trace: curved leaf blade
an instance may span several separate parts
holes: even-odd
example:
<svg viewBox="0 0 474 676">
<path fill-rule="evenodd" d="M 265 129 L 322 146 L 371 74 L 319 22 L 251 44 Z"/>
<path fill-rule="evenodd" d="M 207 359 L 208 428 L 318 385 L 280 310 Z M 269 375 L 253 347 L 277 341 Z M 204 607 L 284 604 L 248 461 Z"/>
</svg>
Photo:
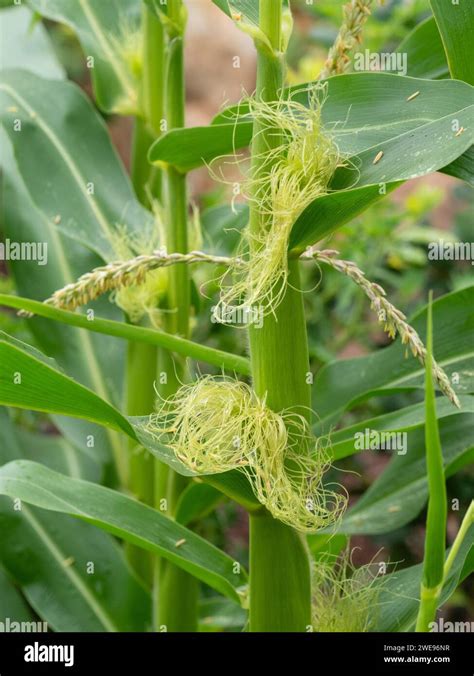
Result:
<svg viewBox="0 0 474 676">
<path fill-rule="evenodd" d="M 0 331 L 0 356 L 6 365 L 0 372 L 0 404 L 32 410 L 71 416 L 97 423 L 111 429 L 122 432 L 145 447 L 150 453 L 182 475 L 193 476 L 192 472 L 176 458 L 173 451 L 150 433 L 147 427 L 148 418 L 138 417 L 126 418 L 115 408 L 89 390 L 57 370 L 54 360 L 47 358 L 37 350 Z M 251 509 L 259 505 L 245 476 L 236 471 L 202 478 L 225 494 Z"/>
<path fill-rule="evenodd" d="M 290 251 L 298 253 L 331 234 L 335 230 L 359 215 L 399 186 L 402 182 L 394 182 L 383 185 L 375 185 L 335 192 L 314 200 L 301 214 L 296 220 L 291 232 L 289 244 Z"/>
<path fill-rule="evenodd" d="M 153 216 L 137 202 L 129 180 L 108 135 L 105 125 L 79 87 L 67 82 L 46 80 L 26 71 L 14 70 L 0 73 L 0 120 L 12 144 L 17 166 L 31 199 L 45 219 L 73 239 L 78 240 L 86 247 L 94 251 L 105 261 L 114 260 L 118 257 L 114 247 L 118 235 L 125 228 L 130 235 L 136 235 L 148 242 L 153 226 Z M 48 164 L 48 172 L 38 172 L 38 157 Z"/>
<path fill-rule="evenodd" d="M 247 581 L 244 572 L 235 573 L 234 561 L 205 540 L 157 511 L 115 491 L 85 481 L 72 479 L 30 461 L 14 461 L 0 468 L 0 493 L 44 509 L 71 515 L 93 524 L 131 543 L 158 554 L 236 602 L 240 602 L 238 590 Z"/>
<path fill-rule="evenodd" d="M 356 435 L 364 435 L 367 430 L 381 432 L 396 432 L 412 431 L 423 426 L 425 422 L 425 412 L 423 403 L 420 403 L 372 418 L 331 433 L 331 445 L 329 451 L 335 460 L 350 456 L 359 452 L 357 441 L 361 437 Z M 460 396 L 461 409 L 454 409 L 451 403 L 444 397 L 437 398 L 436 403 L 437 418 L 440 419 L 474 412 L 474 396 Z"/>
<path fill-rule="evenodd" d="M 407 76 L 430 79 L 441 79 L 450 77 L 449 69 L 444 48 L 438 28 L 435 19 L 431 16 L 417 25 L 399 45 L 396 52 L 406 54 L 407 66 Z"/>
<path fill-rule="evenodd" d="M 89 390 L 56 370 L 54 361 L 47 358 L 35 349 L 0 331 L 0 354 L 3 365 L 0 374 L 0 404 L 64 415 L 69 415 L 99 423 L 126 434 L 135 438 L 131 425 L 116 409 Z"/>
<path fill-rule="evenodd" d="M 150 623 L 151 600 L 131 573 L 117 545 L 113 540 L 88 524 L 77 521 L 61 514 L 52 514 L 23 504 L 20 512 L 15 510 L 12 502 L 6 498 L 0 498 L 0 524 L 2 531 L 0 558 L 22 589 L 29 602 L 54 631 L 94 631 L 98 632 L 145 631 Z M 87 572 L 93 568 L 93 575 Z"/>
<path fill-rule="evenodd" d="M 47 18 L 67 25 L 77 34 L 86 56 L 89 60 L 88 65 L 91 70 L 95 92 L 99 105 L 104 111 L 122 114 L 134 114 L 138 112 L 138 86 L 137 77 L 130 65 L 125 49 L 127 38 L 133 47 L 131 35 L 139 33 L 139 4 L 134 0 L 77 0 L 73 3 L 68 0 L 29 0 L 29 4 L 41 15 Z"/>
<path fill-rule="evenodd" d="M 364 208 L 364 200 L 371 204 L 395 187 L 395 183 L 443 169 L 446 165 L 452 165 L 452 172 L 465 174 L 455 164 L 474 142 L 474 110 L 471 87 L 465 83 L 449 80 L 428 80 L 383 73 L 351 73 L 332 77 L 327 80 L 327 97 L 322 108 L 322 122 L 330 130 L 341 152 L 347 158 L 347 167 L 337 170 L 330 187 L 337 192 L 319 198 L 304 211 L 297 220 L 289 247 L 298 250 L 314 243 L 360 213 Z M 151 149 L 150 158 L 173 163 L 184 172 L 218 156 L 232 154 L 250 143 L 252 131 L 248 107 L 244 102 L 237 107 L 221 113 L 210 127 L 173 130 L 172 137 L 164 134 Z M 291 89 L 296 100 L 307 106 L 310 85 Z M 331 226 L 321 225 L 326 214 L 333 214 L 330 218 Z M 374 161 L 381 152 L 381 160 Z"/>
<path fill-rule="evenodd" d="M 0 28 L 2 39 L 0 65 L 1 69 L 16 68 L 24 68 L 44 77 L 59 79 L 64 79 L 66 75 L 64 69 L 55 56 L 53 48 L 46 30 L 41 23 L 32 24 L 33 15 L 27 7 L 17 6 L 0 11 Z"/>
<path fill-rule="evenodd" d="M 472 57 L 472 36 L 474 32 L 474 6 L 472 2 L 465 2 L 455 3 L 442 0 L 431 0 L 431 6 L 444 46 L 452 78 L 459 79 L 474 85 L 474 63 Z"/>
</svg>

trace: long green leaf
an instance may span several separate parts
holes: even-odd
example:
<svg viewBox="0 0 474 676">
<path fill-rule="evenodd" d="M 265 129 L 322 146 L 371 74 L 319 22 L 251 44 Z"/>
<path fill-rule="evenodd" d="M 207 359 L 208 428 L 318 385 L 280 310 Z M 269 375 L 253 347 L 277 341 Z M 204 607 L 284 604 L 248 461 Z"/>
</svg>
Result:
<svg viewBox="0 0 474 676">
<path fill-rule="evenodd" d="M 434 17 L 430 17 L 425 20 L 416 26 L 400 44 L 397 48 L 397 53 L 406 54 L 407 68 L 407 76 L 429 79 L 441 79 L 450 77 L 449 69 L 441 37 Z"/>
<path fill-rule="evenodd" d="M 463 2 L 455 3 L 444 0 L 431 0 L 431 5 L 445 49 L 450 71 L 452 77 L 474 85 L 474 64 L 472 56 L 472 36 L 474 32 L 474 6 L 472 2 Z"/>
<path fill-rule="evenodd" d="M 33 13 L 25 6 L 16 6 L 9 9 L 4 9 L 0 14 L 0 29 L 2 37 L 0 67 L 4 69 L 13 68 L 24 68 L 44 77 L 59 79 L 64 79 L 66 75 L 64 69 L 54 55 L 54 51 L 46 30 L 41 23 L 32 24 Z"/>
<path fill-rule="evenodd" d="M 472 143 L 472 134 L 455 136 L 450 124 L 454 118 L 467 123 L 472 112 L 472 89 L 465 83 L 450 81 L 433 81 L 382 73 L 354 73 L 331 77 L 327 82 L 327 97 L 322 109 L 322 122 L 332 134 L 341 152 L 357 163 L 358 172 L 341 171 L 336 176 L 333 187 L 338 189 L 406 179 L 441 168 L 463 153 Z M 247 146 L 251 139 L 247 106 L 243 103 L 238 107 L 219 114 L 211 127 L 215 136 L 214 142 L 219 148 L 219 154 L 231 154 L 242 146 L 234 141 L 237 137 Z M 209 127 L 200 141 L 197 131 L 192 149 L 181 144 L 177 145 L 174 161 L 178 165 L 185 156 L 188 166 L 198 166 L 205 155 L 208 160 L 207 146 L 210 142 Z M 308 90 L 312 89 L 310 83 L 293 89 L 294 99 L 308 106 Z M 165 146 L 165 134 L 155 145 L 151 153 L 155 160 L 161 159 L 158 148 Z M 425 138 L 434 133 L 438 134 L 436 147 L 429 148 Z M 374 165 L 373 161 L 379 151 L 384 151 L 383 160 Z M 409 138 L 411 143 L 411 152 L 408 157 L 403 148 Z M 179 133 L 188 134 L 190 130 L 174 130 L 174 139 Z M 238 126 L 242 126 L 242 134 L 236 137 Z M 406 100 L 417 91 L 417 96 L 410 101 Z"/>
<path fill-rule="evenodd" d="M 46 18 L 66 24 L 77 34 L 84 50 L 87 65 L 91 71 L 97 101 L 103 110 L 122 114 L 135 114 L 138 110 L 138 87 L 136 66 L 133 65 L 139 57 L 139 3 L 134 0 L 77 0 L 27 0 L 33 9 Z"/>
<path fill-rule="evenodd" d="M 136 438 L 131 425 L 116 409 L 89 390 L 58 371 L 53 360 L 46 358 L 38 351 L 0 331 L 0 354 L 2 365 L 0 376 L 0 404 L 77 417 L 102 424 Z"/>
<path fill-rule="evenodd" d="M 330 234 L 335 230 L 359 215 L 369 207 L 397 188 L 402 182 L 394 182 L 381 186 L 375 185 L 335 192 L 315 200 L 303 211 L 293 226 L 290 238 L 289 247 L 292 252 L 299 253 L 306 247 L 314 244 Z"/>
<path fill-rule="evenodd" d="M 103 122 L 93 108 L 91 103 L 78 87 L 70 83 L 46 80 L 25 71 L 3 71 L 0 78 L 0 120 L 12 144 L 17 166 L 31 199 L 46 220 L 99 255 L 103 260 L 116 260 L 118 256 L 114 244 L 125 228 L 129 234 L 141 237 L 145 242 L 150 241 L 154 222 L 153 217 L 136 200 L 129 180 L 113 147 Z M 48 172 L 38 172 L 38 156 L 48 165 Z"/>
<path fill-rule="evenodd" d="M 407 73 L 409 76 L 428 79 L 436 79 L 449 78 L 450 74 L 443 43 L 434 17 L 429 17 L 415 28 L 400 44 L 396 51 L 402 54 L 406 54 L 407 65 L 408 69 Z M 465 153 L 441 170 L 442 172 L 465 181 L 474 185 L 474 149 L 472 145 Z"/>
<path fill-rule="evenodd" d="M 9 572 L 41 619 L 47 622 L 50 629 L 57 631 L 145 631 L 151 623 L 151 600 L 130 571 L 120 549 L 112 537 L 88 524 L 82 523 L 70 517 L 19 504 L 3 497 L 0 500 L 0 562 Z M 72 448 L 65 448 L 67 442 L 61 437 L 28 432 L 14 426 L 4 409 L 0 409 L 0 466 L 12 459 L 31 457 L 53 468 L 60 468 L 71 476 L 83 476 L 88 473 L 79 452 Z"/>
<path fill-rule="evenodd" d="M 154 330 L 96 317 L 91 321 L 83 315 L 63 310 L 25 298 L 0 294 L 0 305 L 25 310 L 46 318 L 91 331 L 132 341 L 141 342 L 164 348 L 187 357 L 246 375 L 250 375 L 250 364 L 246 358 L 202 345 L 158 330 Z"/>
<path fill-rule="evenodd" d="M 474 109 L 471 89 L 467 84 L 448 80 L 433 81 L 382 73 L 355 73 L 332 77 L 327 82 L 327 97 L 322 110 L 323 124 L 330 130 L 340 150 L 348 159 L 347 167 L 337 170 L 330 187 L 338 192 L 319 198 L 307 207 L 296 221 L 290 247 L 296 250 L 312 244 L 361 212 L 366 204 L 371 204 L 395 187 L 398 182 L 433 172 L 453 163 L 468 150 L 474 140 Z M 246 104 L 242 103 L 239 107 L 220 114 L 209 128 L 172 130 L 173 136 L 164 135 L 151 147 L 150 158 L 155 162 L 171 162 L 181 170 L 189 170 L 220 155 L 232 154 L 250 143 L 252 131 Z M 308 85 L 293 89 L 295 99 L 308 105 Z M 327 214 L 331 214 L 330 225 L 322 225 Z M 457 175 L 455 165 L 451 171 Z"/>
<path fill-rule="evenodd" d="M 15 511 L 13 503 L 6 498 L 0 498 L 0 523 L 2 531 L 2 542 L 0 548 L 0 559 L 21 586 L 30 603 L 54 631 L 146 631 L 150 622 L 150 600 L 129 570 L 117 545 L 113 540 L 88 524 L 78 522 L 64 515 L 46 513 L 23 504 L 20 511 Z"/>
<path fill-rule="evenodd" d="M 92 483 L 71 479 L 30 461 L 15 461 L 0 468 L 0 493 L 47 510 L 68 514 L 84 520 L 136 545 L 158 554 L 235 601 L 239 602 L 238 590 L 246 581 L 245 575 L 231 558 L 189 530 L 158 512 L 122 494 Z"/>
<path fill-rule="evenodd" d="M 14 279 L 17 291 L 31 298 L 41 300 L 55 291 L 74 281 L 81 275 L 101 263 L 101 259 L 58 231 L 54 223 L 46 218 L 31 200 L 13 159 L 9 142 L 4 132 L 0 128 L 0 141 L 3 145 L 3 201 L 2 226 L 6 236 L 15 242 L 42 242 L 48 253 L 48 265 L 39 265 L 33 260 L 8 261 L 9 270 Z M 38 346 L 45 352 L 54 357 L 58 364 L 80 382 L 93 390 L 102 398 L 119 405 L 122 395 L 124 351 L 120 344 L 89 332 L 78 332 L 67 326 L 58 325 L 52 330 L 50 322 L 35 316 L 28 324 Z M 57 416 L 55 423 L 69 440 L 82 443 L 84 451 L 88 451 L 86 442 L 90 435 L 94 435 L 96 459 L 100 454 L 104 463 L 110 463 L 113 456 L 119 457 L 119 441 L 116 434 L 88 424 Z M 89 307 L 96 313 L 119 319 L 122 313 L 105 298 Z"/>
<path fill-rule="evenodd" d="M 239 149 L 248 145 L 252 130 L 252 122 L 248 122 L 237 125 L 233 124 L 219 125 L 218 134 L 215 126 L 185 128 L 172 130 L 160 137 L 152 146 L 149 153 L 150 162 L 165 166 L 170 165 L 183 173 L 188 172 L 222 155 L 229 154 L 229 147 Z M 199 155 L 195 154 L 197 146 L 199 150 Z"/>
<path fill-rule="evenodd" d="M 8 621 L 10 622 L 35 622 L 34 617 L 30 609 L 21 594 L 4 571 L 0 567 L 0 622 L 4 623 Z M 36 625 L 27 625 L 31 627 Z"/>
<path fill-rule="evenodd" d="M 358 452 L 358 448 L 356 442 L 359 434 L 364 434 L 366 430 L 381 432 L 395 432 L 412 431 L 423 427 L 425 422 L 425 407 L 423 402 L 369 419 L 331 433 L 330 438 L 330 453 L 335 460 L 350 456 Z M 474 413 L 474 396 L 460 396 L 461 409 L 454 409 L 452 404 L 444 397 L 436 398 L 436 414 L 438 419 L 470 413 Z"/>
<path fill-rule="evenodd" d="M 47 358 L 37 350 L 0 331 L 0 358 L 6 365 L 0 373 L 0 404 L 54 414 L 67 415 L 97 423 L 105 427 L 122 432 L 145 447 L 151 453 L 182 475 L 193 476 L 192 472 L 176 459 L 173 451 L 147 430 L 148 418 L 126 418 L 115 408 L 89 390 L 57 370 L 54 360 Z M 259 505 L 252 492 L 249 483 L 241 473 L 235 471 L 206 477 L 206 481 L 225 494 L 251 509 Z"/>
<path fill-rule="evenodd" d="M 425 541 L 423 579 L 424 586 L 431 589 L 439 585 L 443 578 L 444 554 L 446 535 L 447 505 L 447 497 L 443 463 L 443 453 L 440 438 L 436 408 L 436 404 L 432 370 L 433 352 L 432 307 L 430 300 L 427 319 L 427 353 L 425 375 L 425 407 L 426 411 L 425 434 L 426 463 L 427 467 L 429 494 Z"/>
</svg>

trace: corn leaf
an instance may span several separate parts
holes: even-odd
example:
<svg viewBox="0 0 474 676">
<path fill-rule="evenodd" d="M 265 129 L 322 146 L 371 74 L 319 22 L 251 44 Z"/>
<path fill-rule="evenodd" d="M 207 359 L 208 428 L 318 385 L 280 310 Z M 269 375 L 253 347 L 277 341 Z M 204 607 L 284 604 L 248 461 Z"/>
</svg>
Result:
<svg viewBox="0 0 474 676">
<path fill-rule="evenodd" d="M 46 357 L 36 349 L 0 331 L 0 359 L 5 365 L 0 373 L 0 404 L 31 410 L 46 412 L 52 414 L 66 415 L 100 424 L 109 429 L 122 432 L 135 441 L 139 441 L 148 451 L 182 475 L 193 476 L 193 472 L 177 460 L 172 450 L 150 433 L 147 427 L 148 418 L 138 417 L 125 418 L 118 410 L 91 391 L 59 371 L 54 361 Z M 228 496 L 249 508 L 253 508 L 259 504 L 253 495 L 248 482 L 241 473 L 235 471 L 206 477 L 206 481 Z"/>
<path fill-rule="evenodd" d="M 239 149 L 248 145 L 252 130 L 252 122 L 247 122 L 236 125 L 230 123 L 220 125 L 216 134 L 216 126 L 182 128 L 169 131 L 157 140 L 150 149 L 149 156 L 150 162 L 162 165 L 169 165 L 183 173 L 190 171 L 221 156 L 229 154 L 229 148 Z M 195 148 L 199 148 L 198 155 Z"/>
<path fill-rule="evenodd" d="M 360 423 L 332 432 L 330 436 L 331 442 L 330 450 L 332 457 L 336 460 L 353 455 L 359 451 L 356 442 L 358 438 L 356 435 L 363 434 L 367 429 L 379 432 L 393 432 L 412 431 L 423 428 L 425 421 L 425 406 L 422 402 L 390 412 L 373 418 L 369 418 Z M 474 396 L 460 396 L 461 409 L 456 409 L 446 397 L 440 397 L 436 399 L 436 414 L 439 419 L 474 413 Z"/>
<path fill-rule="evenodd" d="M 416 26 L 399 45 L 396 50 L 397 53 L 406 54 L 407 70 L 407 75 L 413 77 L 432 79 L 441 79 L 450 77 L 449 69 L 444 48 L 438 28 L 434 17 L 429 17 Z"/>
<path fill-rule="evenodd" d="M 348 159 L 348 165 L 336 172 L 330 188 L 339 192 L 319 198 L 305 209 L 295 223 L 290 248 L 298 250 L 317 241 L 360 213 L 368 206 L 395 188 L 398 182 L 439 170 L 451 164 L 451 174 L 473 180 L 464 163 L 460 170 L 455 163 L 470 147 L 474 140 L 474 109 L 471 89 L 467 84 L 447 80 L 433 81 L 382 73 L 355 73 L 329 78 L 326 100 L 322 110 L 322 121 L 332 133 L 341 151 Z M 221 155 L 230 155 L 249 144 L 252 131 L 245 102 L 238 107 L 220 114 L 211 127 L 174 130 L 158 139 L 149 151 L 152 162 L 171 163 L 181 171 L 188 171 Z M 307 89 L 303 86 L 296 89 L 295 99 L 308 104 Z M 330 212 L 330 225 L 321 225 Z M 381 152 L 381 160 L 374 162 Z M 406 100 L 418 92 L 414 99 Z"/>
<path fill-rule="evenodd" d="M 0 28 L 2 39 L 0 69 L 23 68 L 45 77 L 53 79 L 64 79 L 66 75 L 64 69 L 55 56 L 53 48 L 46 30 L 41 23 L 32 24 L 33 14 L 26 6 L 16 6 L 0 12 Z"/>
<path fill-rule="evenodd" d="M 133 114 L 138 112 L 138 83 L 135 63 L 140 56 L 139 49 L 139 4 L 134 0 L 81 0 L 29 0 L 30 6 L 43 17 L 65 24 L 77 34 L 84 51 L 87 66 L 91 71 L 95 94 L 99 105 L 104 111 L 122 114 Z"/>
<path fill-rule="evenodd" d="M 425 375 L 425 409 L 426 413 L 425 430 L 425 444 L 429 494 L 425 541 L 423 576 L 423 583 L 426 588 L 433 588 L 439 585 L 443 579 L 444 553 L 446 537 L 447 503 L 446 485 L 443 464 L 443 455 L 438 424 L 432 368 L 433 356 L 432 304 L 430 298 L 427 319 L 427 353 Z"/>
<path fill-rule="evenodd" d="M 0 403 L 4 405 L 77 417 L 99 423 L 117 431 L 121 431 L 130 436 L 135 437 L 131 424 L 113 407 L 94 393 L 58 371 L 54 361 L 45 357 L 37 350 L 0 331 L 0 354 L 2 365 L 0 376 Z"/>
<path fill-rule="evenodd" d="M 145 631 L 151 623 L 151 600 L 130 571 L 122 553 L 113 538 L 90 525 L 69 517 L 22 504 L 21 509 L 7 497 L 0 497 L 0 524 L 2 535 L 0 542 L 0 563 L 7 570 L 39 617 L 54 631 Z M 4 409 L 0 409 L 0 466 L 12 460 L 31 457 L 50 467 L 57 468 L 78 479 L 90 474 L 81 452 L 67 445 L 63 438 L 24 431 L 14 425 Z"/>
<path fill-rule="evenodd" d="M 158 554 L 233 600 L 239 602 L 238 590 L 246 581 L 245 573 L 237 572 L 232 559 L 200 537 L 159 512 L 117 492 L 95 484 L 69 478 L 36 463 L 21 460 L 9 463 L 0 469 L 0 494 L 19 499 L 36 507 L 77 517 L 138 546 Z"/>
<path fill-rule="evenodd" d="M 111 142 L 104 124 L 90 102 L 78 87 L 68 82 L 46 80 L 26 71 L 2 71 L 0 75 L 0 120 L 11 142 L 18 170 L 32 200 L 46 221 L 105 260 L 118 260 L 114 244 L 123 229 L 148 241 L 155 219 L 137 202 L 128 178 Z M 37 172 L 37 157 L 47 165 L 48 172 Z M 22 131 L 15 131 L 20 123 Z"/>
<path fill-rule="evenodd" d="M 452 78 L 465 81 L 474 86 L 474 64 L 472 56 L 472 36 L 474 32 L 474 6 L 472 2 L 465 2 L 455 3 L 442 0 L 431 0 L 431 5 L 443 43 Z"/>
<path fill-rule="evenodd" d="M 28 622 L 35 621 L 33 614 L 18 589 L 4 571 L 0 567 L 0 622 L 5 623 L 8 617 L 9 623 L 16 622 Z"/>
<path fill-rule="evenodd" d="M 206 516 L 219 504 L 223 497 L 222 493 L 212 486 L 204 483 L 190 483 L 181 494 L 176 509 L 175 518 L 177 522 L 185 526 Z"/>
</svg>

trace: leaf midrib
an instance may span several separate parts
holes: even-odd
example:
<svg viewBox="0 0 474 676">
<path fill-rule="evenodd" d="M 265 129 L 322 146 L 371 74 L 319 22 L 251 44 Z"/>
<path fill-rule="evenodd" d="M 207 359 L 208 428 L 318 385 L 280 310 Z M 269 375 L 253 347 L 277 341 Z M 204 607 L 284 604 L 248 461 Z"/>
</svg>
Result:
<svg viewBox="0 0 474 676">
<path fill-rule="evenodd" d="M 134 96 L 134 87 L 126 69 L 122 67 L 121 61 L 117 59 L 116 53 L 102 30 L 97 18 L 89 4 L 89 0 L 79 0 L 79 4 L 88 23 L 92 32 L 96 37 L 111 66 L 129 97 L 133 100 Z"/>
<path fill-rule="evenodd" d="M 86 186 L 87 181 L 83 177 L 74 162 L 72 157 L 51 128 L 39 114 L 16 90 L 6 83 L 1 83 L 0 88 L 7 92 L 28 114 L 41 128 L 51 143 L 56 149 L 60 157 L 68 169 L 73 179 L 76 183 L 86 202 L 92 212 L 105 235 L 107 240 L 110 241 L 111 233 L 108 220 L 101 210 L 99 206 L 87 191 Z"/>
</svg>

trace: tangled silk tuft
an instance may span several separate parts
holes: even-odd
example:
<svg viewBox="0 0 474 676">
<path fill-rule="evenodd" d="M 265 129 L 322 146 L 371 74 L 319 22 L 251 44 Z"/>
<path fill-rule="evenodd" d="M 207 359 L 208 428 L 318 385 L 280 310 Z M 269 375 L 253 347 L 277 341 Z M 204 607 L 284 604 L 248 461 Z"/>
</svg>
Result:
<svg viewBox="0 0 474 676">
<path fill-rule="evenodd" d="M 262 218 L 263 225 L 257 233 L 247 227 L 243 237 L 242 247 L 252 252 L 249 260 L 233 272 L 233 283 L 225 287 L 223 282 L 219 311 L 242 305 L 263 307 L 265 314 L 273 313 L 285 294 L 285 283 L 288 278 L 288 262 L 287 258 L 289 238 L 294 222 L 307 206 L 317 198 L 328 193 L 330 181 L 336 169 L 346 164 L 333 138 L 323 127 L 321 117 L 322 109 L 326 95 L 326 85 L 317 84 L 310 89 L 295 91 L 290 98 L 269 102 L 253 99 L 249 100 L 249 109 L 259 134 L 269 135 L 273 143 L 252 159 L 258 163 L 258 171 L 251 173 L 244 185 L 244 192 L 247 199 L 255 205 Z M 299 99 L 303 96 L 305 100 L 304 105 Z"/>
<path fill-rule="evenodd" d="M 314 563 L 312 573 L 312 626 L 314 632 L 364 632 L 373 631 L 377 621 L 380 608 L 380 595 L 385 587 L 386 578 L 379 573 L 379 566 L 375 563 L 369 563 L 357 568 L 352 563 L 350 550 L 346 549 L 338 556 L 327 553 Z"/>
<path fill-rule="evenodd" d="M 237 469 L 245 473 L 259 502 L 276 518 L 303 532 L 314 532 L 332 524 L 340 518 L 346 505 L 346 496 L 323 487 L 322 478 L 330 464 L 329 457 L 310 431 L 306 418 L 293 412 L 276 413 L 266 406 L 265 402 L 259 399 L 248 385 L 233 379 L 206 376 L 191 385 L 183 385 L 173 397 L 163 403 L 157 413 L 150 418 L 148 432 L 163 439 L 172 448 L 177 458 L 188 468 L 198 474 L 212 474 Z"/>
</svg>

